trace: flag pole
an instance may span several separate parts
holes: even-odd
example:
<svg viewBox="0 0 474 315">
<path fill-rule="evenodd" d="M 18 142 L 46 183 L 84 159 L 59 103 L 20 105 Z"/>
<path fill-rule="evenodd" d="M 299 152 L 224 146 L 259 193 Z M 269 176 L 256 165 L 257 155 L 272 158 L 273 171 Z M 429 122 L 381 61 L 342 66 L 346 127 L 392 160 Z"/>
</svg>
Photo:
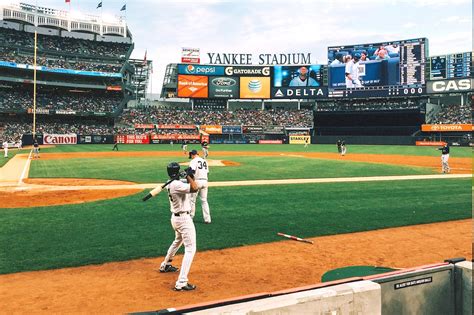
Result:
<svg viewBox="0 0 474 315">
<path fill-rule="evenodd" d="M 37 33 L 38 15 L 37 17 L 38 11 L 38 4 L 36 0 L 35 13 L 35 23 L 34 44 L 34 60 L 33 65 L 34 69 L 33 92 L 33 125 L 32 129 L 33 141 L 36 137 L 36 108 L 37 76 Z"/>
</svg>

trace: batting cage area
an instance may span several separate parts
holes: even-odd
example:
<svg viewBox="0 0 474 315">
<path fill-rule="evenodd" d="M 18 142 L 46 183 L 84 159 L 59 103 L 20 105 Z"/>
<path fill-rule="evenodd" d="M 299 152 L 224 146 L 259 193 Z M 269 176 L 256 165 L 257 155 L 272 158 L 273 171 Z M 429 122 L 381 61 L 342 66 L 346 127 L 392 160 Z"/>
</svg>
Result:
<svg viewBox="0 0 474 315">
<path fill-rule="evenodd" d="M 148 192 L 168 179 L 166 166 L 173 161 L 180 163 L 183 170 L 189 162 L 188 156 L 178 146 L 162 145 L 119 145 L 119 151 L 112 151 L 112 145 L 51 146 L 42 149 L 40 158 L 28 159 L 30 149 L 21 150 L 0 169 L 2 178 L 0 224 L 0 290 L 3 312 L 10 314 L 21 307 L 23 312 L 72 313 L 85 309 L 91 313 L 113 313 L 140 312 L 180 307 L 262 293 L 316 285 L 339 278 L 323 280 L 323 275 L 333 270 L 355 266 L 368 266 L 372 273 L 376 268 L 384 272 L 443 262 L 446 258 L 461 257 L 472 260 L 471 227 L 472 158 L 470 148 L 453 147 L 450 160 L 451 174 L 442 174 L 439 151 L 431 147 L 350 145 L 345 156 L 338 154 L 336 145 L 212 145 L 209 154 L 209 205 L 213 223 L 205 225 L 198 197 L 194 220 L 197 236 L 197 250 L 189 275 L 189 281 L 198 286 L 192 293 L 172 291 L 177 273 L 158 273 L 160 263 L 174 237 L 170 222 L 170 208 L 167 193 L 163 192 L 145 203 L 141 200 Z M 181 248 L 172 265 L 180 266 L 184 254 Z M 202 152 L 198 145 L 190 144 L 187 149 Z"/>
</svg>

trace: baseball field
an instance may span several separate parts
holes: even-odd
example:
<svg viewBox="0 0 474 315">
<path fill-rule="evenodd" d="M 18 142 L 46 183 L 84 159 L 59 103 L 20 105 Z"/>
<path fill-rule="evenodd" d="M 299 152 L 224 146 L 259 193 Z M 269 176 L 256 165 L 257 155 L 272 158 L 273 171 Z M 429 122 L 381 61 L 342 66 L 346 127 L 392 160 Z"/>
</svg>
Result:
<svg viewBox="0 0 474 315">
<path fill-rule="evenodd" d="M 210 145 L 209 202 L 213 224 L 203 224 L 199 200 L 195 220 L 198 250 L 190 272 L 190 282 L 199 286 L 195 292 L 175 292 L 171 290 L 177 277 L 177 273 L 161 274 L 156 271 L 174 236 L 170 221 L 169 201 L 164 193 L 146 202 L 140 200 L 150 189 L 167 180 L 166 165 L 170 162 L 189 163 L 188 157 L 178 145 L 119 145 L 119 151 L 112 151 L 112 145 L 42 146 L 40 159 L 28 160 L 29 150 L 25 149 L 9 159 L 0 160 L 0 248 L 0 308 L 7 313 L 18 312 L 26 313 L 125 312 L 153 310 L 317 283 L 326 271 L 344 266 L 365 265 L 402 268 L 438 262 L 454 257 L 472 258 L 472 148 L 451 147 L 450 161 L 451 174 L 441 174 L 440 152 L 434 147 L 349 145 L 346 156 L 339 155 L 335 145 L 230 145 Z M 277 236 L 278 232 L 311 239 L 314 244 L 293 241 Z M 173 263 L 179 267 L 182 257 L 182 248 Z M 188 150 L 199 149 L 199 145 L 189 145 Z"/>
</svg>

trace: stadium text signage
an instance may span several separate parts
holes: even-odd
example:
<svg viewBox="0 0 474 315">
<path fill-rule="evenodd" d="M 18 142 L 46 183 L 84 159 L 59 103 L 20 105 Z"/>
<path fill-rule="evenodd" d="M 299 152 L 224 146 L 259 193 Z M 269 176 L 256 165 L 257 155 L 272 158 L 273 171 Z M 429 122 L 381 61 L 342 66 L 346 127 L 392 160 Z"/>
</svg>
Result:
<svg viewBox="0 0 474 315">
<path fill-rule="evenodd" d="M 44 134 L 43 141 L 44 144 L 77 144 L 77 135 L 75 134 Z"/>
<path fill-rule="evenodd" d="M 258 61 L 258 65 L 304 65 L 311 64 L 311 53 L 289 53 L 285 54 L 259 54 L 257 57 Z M 209 60 L 209 64 L 218 65 L 250 65 L 254 64 L 253 59 L 254 56 L 251 54 L 223 53 L 207 53 Z"/>
<path fill-rule="evenodd" d="M 427 93 L 431 94 L 436 93 L 462 92 L 468 91 L 472 90 L 473 84 L 472 79 L 466 78 L 468 79 L 447 80 L 429 81 L 427 85 Z"/>
</svg>

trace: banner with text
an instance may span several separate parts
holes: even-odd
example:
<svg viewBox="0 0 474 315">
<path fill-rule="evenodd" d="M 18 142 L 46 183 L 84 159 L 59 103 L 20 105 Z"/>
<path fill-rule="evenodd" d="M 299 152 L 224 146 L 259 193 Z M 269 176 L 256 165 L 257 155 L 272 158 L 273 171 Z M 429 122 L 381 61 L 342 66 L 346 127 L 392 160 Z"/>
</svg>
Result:
<svg viewBox="0 0 474 315">
<path fill-rule="evenodd" d="M 472 126 L 472 124 L 423 124 L 422 127 L 422 131 L 427 132 L 469 132 L 473 131 Z"/>
<path fill-rule="evenodd" d="M 46 132 L 43 136 L 43 144 L 77 144 L 77 135 L 75 134 L 46 134 Z"/>
<path fill-rule="evenodd" d="M 289 144 L 302 144 L 311 143 L 311 136 L 301 135 L 291 135 L 289 138 Z"/>
<path fill-rule="evenodd" d="M 147 144 L 149 143 L 149 139 L 148 135 L 117 135 L 117 143 L 126 144 Z"/>
</svg>

